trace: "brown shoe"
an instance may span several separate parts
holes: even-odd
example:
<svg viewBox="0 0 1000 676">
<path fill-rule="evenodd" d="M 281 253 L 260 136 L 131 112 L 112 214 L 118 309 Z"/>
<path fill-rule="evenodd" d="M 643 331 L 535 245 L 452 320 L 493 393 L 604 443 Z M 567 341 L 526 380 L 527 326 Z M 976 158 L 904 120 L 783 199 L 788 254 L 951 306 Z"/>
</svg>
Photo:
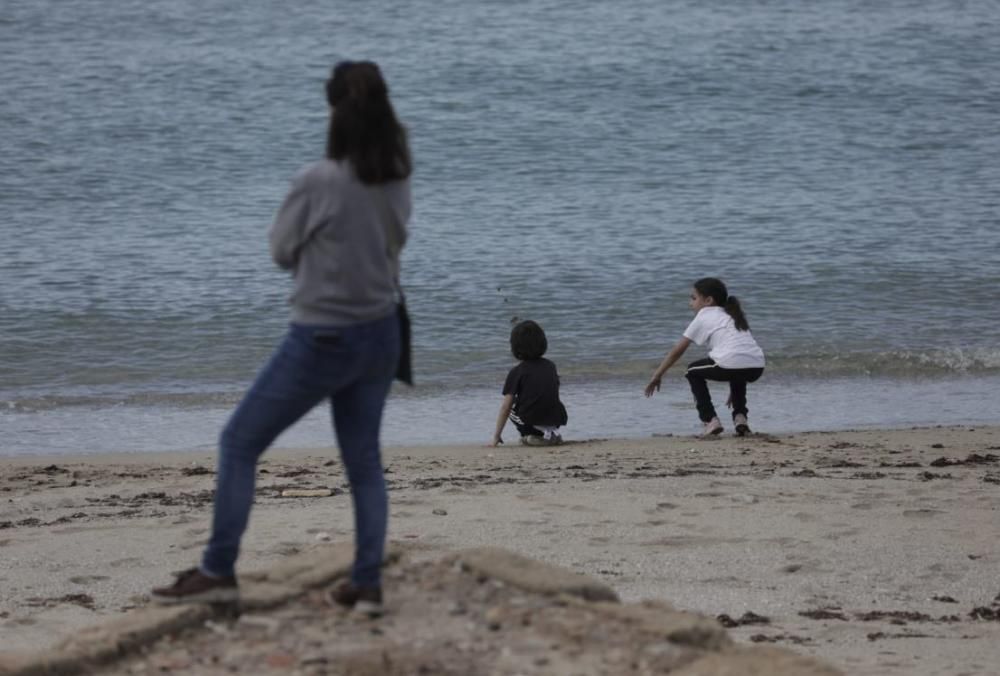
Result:
<svg viewBox="0 0 1000 676">
<path fill-rule="evenodd" d="M 382 592 L 380 587 L 364 588 L 357 587 L 350 582 L 344 582 L 332 590 L 329 594 L 330 601 L 337 605 L 353 609 L 355 612 L 363 614 L 373 618 L 381 616 L 384 612 L 382 601 Z"/>
<path fill-rule="evenodd" d="M 151 593 L 152 601 L 162 604 L 201 603 L 221 603 L 237 601 L 239 597 L 237 583 L 234 576 L 217 578 L 206 575 L 197 568 L 193 568 L 180 572 L 172 585 L 153 589 Z"/>
</svg>

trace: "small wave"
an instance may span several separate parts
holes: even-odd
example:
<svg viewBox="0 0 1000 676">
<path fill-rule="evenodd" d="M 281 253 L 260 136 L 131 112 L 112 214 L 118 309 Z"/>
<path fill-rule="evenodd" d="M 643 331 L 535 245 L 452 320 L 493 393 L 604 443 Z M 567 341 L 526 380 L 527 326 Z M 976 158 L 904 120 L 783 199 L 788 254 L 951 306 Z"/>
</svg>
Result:
<svg viewBox="0 0 1000 676">
<path fill-rule="evenodd" d="M 925 141 L 921 142 L 908 143 L 900 146 L 901 150 L 917 152 L 924 151 L 936 151 L 953 150 L 959 147 L 952 143 L 936 141 Z"/>
<path fill-rule="evenodd" d="M 786 354 L 768 357 L 767 375 L 812 379 L 839 378 L 945 378 L 957 376 L 992 376 L 1000 374 L 1000 349 L 952 349 L 935 350 Z M 164 390 L 120 393 L 97 392 L 8 395 L 0 401 L 0 414 L 35 413 L 70 408 L 100 410 L 116 408 L 132 408 L 181 410 L 198 408 L 225 409 L 234 407 L 244 392 L 243 386 L 218 386 L 209 391 L 192 382 L 189 392 L 184 390 L 184 385 L 175 381 L 164 385 Z M 499 387 L 510 362 L 494 360 L 473 360 L 459 364 L 452 361 L 431 372 L 417 372 L 418 388 L 394 388 L 393 396 L 407 399 L 432 397 L 473 387 Z M 564 387 L 569 388 L 583 384 L 616 381 L 633 381 L 643 384 L 663 356 L 651 355 L 647 358 L 633 357 L 617 361 L 597 360 L 586 362 L 567 356 L 555 357 Z M 683 372 L 683 363 L 675 366 L 671 373 L 676 377 Z"/>
<path fill-rule="evenodd" d="M 799 377 L 869 377 L 873 376 L 894 378 L 962 376 L 967 375 L 1000 375 L 1000 349 L 970 349 L 954 348 L 934 350 L 896 350 L 873 352 L 860 352 L 768 355 L 767 368 L 768 373 Z M 653 356 L 648 359 L 633 359 L 616 362 L 584 363 L 558 362 L 559 370 L 563 377 L 573 381 L 642 377 L 647 377 L 663 357 Z M 674 366 L 673 373 L 681 371 L 686 361 Z"/>
<path fill-rule="evenodd" d="M 914 377 L 959 375 L 994 374 L 1000 372 L 1000 350 L 952 348 L 926 351 L 898 350 L 868 353 L 836 353 L 812 355 L 790 356 L 772 360 L 772 367 L 794 375 L 809 376 L 857 376 Z"/>
<path fill-rule="evenodd" d="M 80 408 L 103 409 L 125 407 L 149 408 L 162 407 L 178 409 L 193 408 L 219 408 L 233 406 L 239 399 L 241 392 L 196 392 L 188 393 L 166 392 L 144 392 L 140 393 L 113 395 L 105 394 L 83 395 L 43 395 L 12 398 L 0 401 L 0 412 L 17 413 L 35 413 L 67 408 Z"/>
</svg>

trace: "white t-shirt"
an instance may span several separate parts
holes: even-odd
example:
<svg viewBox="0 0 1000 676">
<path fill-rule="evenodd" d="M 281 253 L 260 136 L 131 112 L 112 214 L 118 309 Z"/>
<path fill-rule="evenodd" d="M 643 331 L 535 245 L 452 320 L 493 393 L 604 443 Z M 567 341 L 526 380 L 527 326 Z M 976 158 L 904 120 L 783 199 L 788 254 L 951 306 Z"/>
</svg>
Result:
<svg viewBox="0 0 1000 676">
<path fill-rule="evenodd" d="M 721 307 L 709 306 L 701 309 L 684 332 L 684 336 L 698 345 L 708 344 L 709 356 L 721 367 L 730 369 L 753 368 L 763 368 L 765 364 L 764 354 L 749 330 L 743 331 L 736 329 L 733 318 Z"/>
</svg>

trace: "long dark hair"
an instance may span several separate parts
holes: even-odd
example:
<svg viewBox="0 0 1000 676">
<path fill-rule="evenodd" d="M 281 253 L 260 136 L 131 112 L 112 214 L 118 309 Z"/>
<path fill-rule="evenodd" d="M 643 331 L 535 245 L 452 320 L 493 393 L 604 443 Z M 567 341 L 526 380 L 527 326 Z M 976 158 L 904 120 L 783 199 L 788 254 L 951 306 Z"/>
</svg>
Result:
<svg viewBox="0 0 1000 676">
<path fill-rule="evenodd" d="M 388 88 L 377 65 L 370 61 L 342 61 L 335 66 L 326 85 L 327 100 L 332 109 L 326 152 L 327 157 L 334 160 L 348 159 L 358 177 L 365 184 L 381 183 L 407 178 L 413 169 L 405 128 L 398 121 L 388 95 Z"/>
<path fill-rule="evenodd" d="M 749 331 L 749 325 L 741 307 L 739 300 L 734 296 L 729 295 L 725 284 L 717 278 L 707 277 L 694 282 L 694 288 L 702 297 L 711 297 L 716 305 L 723 308 L 733 318 L 735 327 L 741 331 Z"/>
</svg>

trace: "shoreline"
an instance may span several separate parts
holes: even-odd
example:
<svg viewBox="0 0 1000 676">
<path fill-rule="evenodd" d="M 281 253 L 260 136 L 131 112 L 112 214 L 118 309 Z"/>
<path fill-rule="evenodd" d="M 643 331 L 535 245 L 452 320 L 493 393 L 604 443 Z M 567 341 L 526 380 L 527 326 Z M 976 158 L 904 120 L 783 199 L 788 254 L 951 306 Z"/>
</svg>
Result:
<svg viewBox="0 0 1000 676">
<path fill-rule="evenodd" d="M 805 433 L 809 431 L 840 432 L 855 429 L 896 429 L 929 425 L 970 426 L 998 423 L 991 409 L 983 406 L 1000 387 L 1000 376 L 912 381 L 888 381 L 879 378 L 837 379 L 788 379 L 767 375 L 750 390 L 750 425 L 755 431 L 781 435 Z M 124 405 L 95 408 L 71 406 L 29 410 L 0 410 L 0 427 L 7 433 L 0 441 L 0 457 L 49 455 L 82 456 L 92 452 L 150 453 L 163 450 L 211 452 L 235 405 L 180 406 L 151 402 L 145 405 Z M 608 438 L 622 440 L 653 435 L 693 436 L 701 430 L 687 384 L 669 376 L 660 393 L 649 399 L 642 397 L 641 385 L 631 381 L 605 381 L 567 385 L 561 395 L 570 415 L 562 435 L 568 439 Z M 476 445 L 490 440 L 501 398 L 497 387 L 478 386 L 446 391 L 401 391 L 389 397 L 381 431 L 384 447 Z M 322 448 L 333 444 L 328 409 L 320 405 L 277 439 L 277 448 Z M 714 388 L 720 415 L 725 419 L 725 388 Z"/>
<path fill-rule="evenodd" d="M 750 612 L 769 618 L 768 625 L 741 625 L 730 630 L 737 641 L 772 643 L 827 660 L 853 674 L 988 673 L 997 623 L 969 616 L 975 608 L 1000 608 L 1000 586 L 995 575 L 1000 559 L 1000 426 L 924 426 L 901 429 L 864 429 L 702 440 L 686 436 L 586 440 L 546 449 L 479 445 L 391 446 L 384 449 L 390 493 L 390 540 L 405 544 L 415 558 L 475 546 L 496 545 L 600 579 L 616 589 L 623 600 L 661 599 L 679 608 L 738 619 Z M 0 457 L 0 583 L 7 592 L 0 604 L 0 650 L 42 648 L 76 629 L 144 604 L 149 587 L 166 582 L 171 572 L 193 565 L 208 534 L 215 455 L 209 450 Z M 347 484 L 334 448 L 275 449 L 263 457 L 255 506 L 240 565 L 243 574 L 323 542 L 351 540 L 353 529 Z M 280 495 L 286 488 L 327 488 L 331 497 L 290 498 Z"/>
<path fill-rule="evenodd" d="M 715 440 L 720 441 L 769 442 L 776 439 L 792 439 L 831 435 L 863 435 L 884 433 L 899 436 L 951 430 L 969 432 L 995 429 L 1000 435 L 1000 425 L 964 423 L 960 424 L 928 424 L 897 427 L 856 427 L 837 429 L 817 429 L 801 431 L 753 432 L 748 437 L 735 437 L 729 428 L 715 439 L 704 439 L 697 434 L 653 433 L 646 436 L 615 436 L 584 438 L 564 437 L 565 443 L 561 446 L 541 451 L 598 444 L 637 445 L 653 444 L 658 442 L 703 444 Z M 190 448 L 186 449 L 130 451 L 91 451 L 59 453 L 46 452 L 35 454 L 0 455 L 0 468 L 6 466 L 17 467 L 51 464 L 139 465 L 152 464 L 175 466 L 189 463 L 210 464 L 213 468 L 217 458 L 217 449 Z M 458 442 L 399 445 L 382 444 L 381 448 L 384 458 L 399 454 L 418 454 L 425 452 L 432 454 L 478 450 L 488 452 L 502 452 L 514 449 L 529 450 L 522 447 L 512 427 L 509 423 L 503 435 L 509 440 L 498 447 L 491 447 L 485 440 L 481 443 Z M 262 461 L 299 461 L 330 454 L 328 459 L 340 460 L 336 444 L 331 434 L 330 444 L 290 446 L 272 445 L 262 457 Z"/>
<path fill-rule="evenodd" d="M 217 448 L 202 446 L 186 448 L 139 450 L 90 450 L 59 452 L 50 451 L 28 452 L 5 455 L 0 452 L 0 466 L 36 465 L 43 462 L 73 464 L 85 463 L 106 464 L 143 464 L 155 462 L 171 465 L 195 460 L 204 461 L 217 459 Z M 993 428 L 1000 429 L 1000 425 L 972 421 L 956 423 L 931 423 L 896 426 L 861 426 L 800 430 L 754 431 L 742 440 L 787 439 L 820 435 L 889 433 L 898 434 L 929 432 L 936 430 L 961 430 L 973 432 Z M 406 444 L 388 444 L 382 441 L 381 448 L 383 454 L 401 452 L 414 453 L 464 449 L 508 450 L 521 447 L 516 431 L 509 423 L 504 432 L 505 443 L 496 448 L 489 446 L 487 433 L 481 442 L 472 441 L 426 442 Z M 578 438 L 564 435 L 564 446 L 588 445 L 597 443 L 632 444 L 654 443 L 658 441 L 702 443 L 709 440 L 700 437 L 700 423 L 697 429 L 692 425 L 690 433 L 654 432 L 642 436 L 632 435 L 613 435 Z M 284 445 L 275 442 L 264 454 L 263 459 L 308 457 L 318 453 L 337 452 L 336 440 L 331 432 L 328 443 Z M 733 433 L 730 423 L 716 439 L 740 440 Z"/>
<path fill-rule="evenodd" d="M 699 444 L 715 441 L 766 441 L 823 435 L 888 433 L 894 435 L 916 434 L 951 430 L 972 432 L 995 429 L 1000 435 L 1000 425 L 969 424 L 929 424 L 900 427 L 859 427 L 836 429 L 818 429 L 799 431 L 781 431 L 773 433 L 753 432 L 745 437 L 735 437 L 729 429 L 714 439 L 705 439 L 696 434 L 654 433 L 644 436 L 616 436 L 585 438 L 566 438 L 566 443 L 559 447 L 542 448 L 541 451 L 597 444 L 619 444 L 640 445 L 659 442 L 689 442 Z M 86 464 L 163 464 L 169 466 L 195 462 L 216 461 L 217 449 L 191 448 L 189 449 L 137 451 L 87 451 L 75 453 L 52 453 L 0 455 L 0 466 L 31 466 L 43 463 Z M 471 450 L 504 451 L 516 448 L 529 451 L 520 445 L 515 432 L 509 423 L 503 434 L 512 440 L 493 448 L 485 441 L 481 443 L 456 442 L 450 443 L 398 445 L 381 445 L 383 455 L 406 454 L 419 454 L 422 450 L 434 453 Z M 261 460 L 305 460 L 325 453 L 338 452 L 331 434 L 331 444 L 310 446 L 272 446 L 265 453 Z"/>
</svg>

